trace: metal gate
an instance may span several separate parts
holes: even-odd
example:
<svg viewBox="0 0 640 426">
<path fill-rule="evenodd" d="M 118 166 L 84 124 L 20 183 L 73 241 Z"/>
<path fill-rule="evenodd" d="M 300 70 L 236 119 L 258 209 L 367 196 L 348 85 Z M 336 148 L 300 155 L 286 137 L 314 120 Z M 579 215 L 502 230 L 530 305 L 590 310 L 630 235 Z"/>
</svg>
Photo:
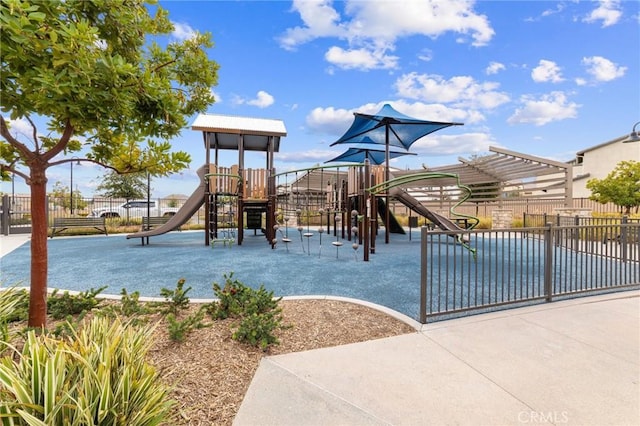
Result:
<svg viewBox="0 0 640 426">
<path fill-rule="evenodd" d="M 31 199 L 27 196 L 18 196 L 6 194 L 2 196 L 2 201 L 0 213 L 0 230 L 3 235 L 18 234 L 31 233 L 31 215 L 30 217 Z"/>
</svg>

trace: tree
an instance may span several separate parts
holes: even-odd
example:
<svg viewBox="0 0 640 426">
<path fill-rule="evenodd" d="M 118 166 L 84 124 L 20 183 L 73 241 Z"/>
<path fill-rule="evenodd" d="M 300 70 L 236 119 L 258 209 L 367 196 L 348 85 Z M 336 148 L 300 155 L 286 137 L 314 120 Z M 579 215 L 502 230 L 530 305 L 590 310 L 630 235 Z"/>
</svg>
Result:
<svg viewBox="0 0 640 426">
<path fill-rule="evenodd" d="M 131 173 L 121 174 L 111 171 L 103 177 L 102 181 L 97 188 L 98 191 L 102 191 L 101 195 L 105 197 L 114 198 L 124 198 L 128 201 L 135 198 L 145 198 L 148 190 L 147 177 L 147 173 Z M 125 220 L 129 223 L 130 217 L 128 208 Z"/>
<path fill-rule="evenodd" d="M 180 133 L 190 115 L 204 111 L 214 101 L 210 87 L 216 84 L 218 65 L 207 57 L 206 49 L 213 47 L 210 34 L 195 34 L 188 40 L 159 45 L 173 28 L 166 11 L 155 5 L 155 0 L 132 0 L 125 2 L 94 0 L 3 0 L 0 4 L 0 36 L 2 71 L 0 78 L 1 99 L 0 134 L 3 138 L 0 147 L 0 172 L 3 179 L 9 179 L 10 173 L 23 177 L 30 188 L 32 221 L 29 326 L 42 327 L 46 325 L 47 255 L 46 188 L 47 168 L 73 160 L 58 157 L 82 150 L 84 157 L 79 160 L 93 162 L 119 172 L 146 171 L 156 175 L 165 175 L 185 168 L 190 160 L 185 152 L 171 152 L 170 139 Z M 17 120 L 31 124 L 32 131 L 27 142 L 11 131 L 12 123 Z M 38 117 L 47 119 L 49 133 L 46 137 L 39 134 L 34 123 Z"/>
<path fill-rule="evenodd" d="M 63 184 L 58 181 L 54 185 L 50 196 L 53 200 L 54 205 L 59 206 L 66 210 L 71 210 L 72 204 L 75 210 L 82 210 L 87 206 L 87 202 L 82 197 L 82 195 L 79 190 L 75 190 L 72 197 L 71 192 L 68 186 L 63 186 Z"/>
<path fill-rule="evenodd" d="M 640 162 L 631 160 L 619 162 L 614 170 L 603 179 L 592 178 L 587 181 L 586 188 L 590 190 L 592 194 L 589 198 L 603 204 L 610 202 L 624 209 L 624 214 L 629 215 L 632 207 L 636 207 L 640 206 Z"/>
<path fill-rule="evenodd" d="M 102 197 L 115 198 L 124 198 L 128 201 L 131 199 L 137 199 L 145 198 L 147 194 L 147 178 L 146 173 L 131 173 L 121 174 L 111 171 L 103 177 L 101 182 L 96 189 Z"/>
</svg>

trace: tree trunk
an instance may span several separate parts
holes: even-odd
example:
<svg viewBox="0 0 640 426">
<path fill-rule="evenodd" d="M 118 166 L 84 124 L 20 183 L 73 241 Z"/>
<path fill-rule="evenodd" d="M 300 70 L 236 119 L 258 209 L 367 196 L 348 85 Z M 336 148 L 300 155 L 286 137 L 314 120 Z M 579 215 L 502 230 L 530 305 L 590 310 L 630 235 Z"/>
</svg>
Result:
<svg viewBox="0 0 640 426">
<path fill-rule="evenodd" d="M 32 222 L 31 243 L 31 273 L 29 313 L 28 327 L 41 328 L 46 327 L 47 309 L 47 289 L 48 255 L 47 243 L 48 231 L 46 197 L 46 185 L 45 166 L 32 163 L 30 168 L 31 174 L 31 218 Z"/>
</svg>

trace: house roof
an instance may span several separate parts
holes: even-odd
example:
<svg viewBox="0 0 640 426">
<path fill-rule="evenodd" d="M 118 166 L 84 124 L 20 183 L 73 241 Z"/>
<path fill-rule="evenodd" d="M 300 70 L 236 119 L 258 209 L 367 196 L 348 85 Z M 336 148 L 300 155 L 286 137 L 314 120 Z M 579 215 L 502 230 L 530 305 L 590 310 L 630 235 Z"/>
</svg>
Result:
<svg viewBox="0 0 640 426">
<path fill-rule="evenodd" d="M 242 137 L 244 150 L 251 151 L 268 151 L 271 142 L 273 152 L 279 152 L 280 138 L 287 135 L 285 126 L 282 120 L 211 114 L 199 114 L 191 125 L 192 130 L 203 131 L 205 147 L 231 150 L 238 150 Z"/>
<path fill-rule="evenodd" d="M 629 137 L 627 136 L 629 135 L 625 135 L 614 139 L 585 149 L 577 152 L 577 156 L 580 156 L 589 151 L 591 151 L 613 144 L 621 142 Z"/>
</svg>

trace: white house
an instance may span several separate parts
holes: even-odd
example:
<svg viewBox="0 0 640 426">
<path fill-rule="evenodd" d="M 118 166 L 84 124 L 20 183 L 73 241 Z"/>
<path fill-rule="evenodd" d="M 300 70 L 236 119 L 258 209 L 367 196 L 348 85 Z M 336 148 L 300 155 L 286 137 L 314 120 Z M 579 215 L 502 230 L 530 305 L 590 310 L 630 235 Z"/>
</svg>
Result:
<svg viewBox="0 0 640 426">
<path fill-rule="evenodd" d="M 577 152 L 575 159 L 569 162 L 573 167 L 573 198 L 587 198 L 592 194 L 586 187 L 587 180 L 594 178 L 602 179 L 612 172 L 619 162 L 626 160 L 640 161 L 640 142 L 630 143 L 622 143 L 629 137 L 626 135 L 607 142 Z"/>
</svg>

